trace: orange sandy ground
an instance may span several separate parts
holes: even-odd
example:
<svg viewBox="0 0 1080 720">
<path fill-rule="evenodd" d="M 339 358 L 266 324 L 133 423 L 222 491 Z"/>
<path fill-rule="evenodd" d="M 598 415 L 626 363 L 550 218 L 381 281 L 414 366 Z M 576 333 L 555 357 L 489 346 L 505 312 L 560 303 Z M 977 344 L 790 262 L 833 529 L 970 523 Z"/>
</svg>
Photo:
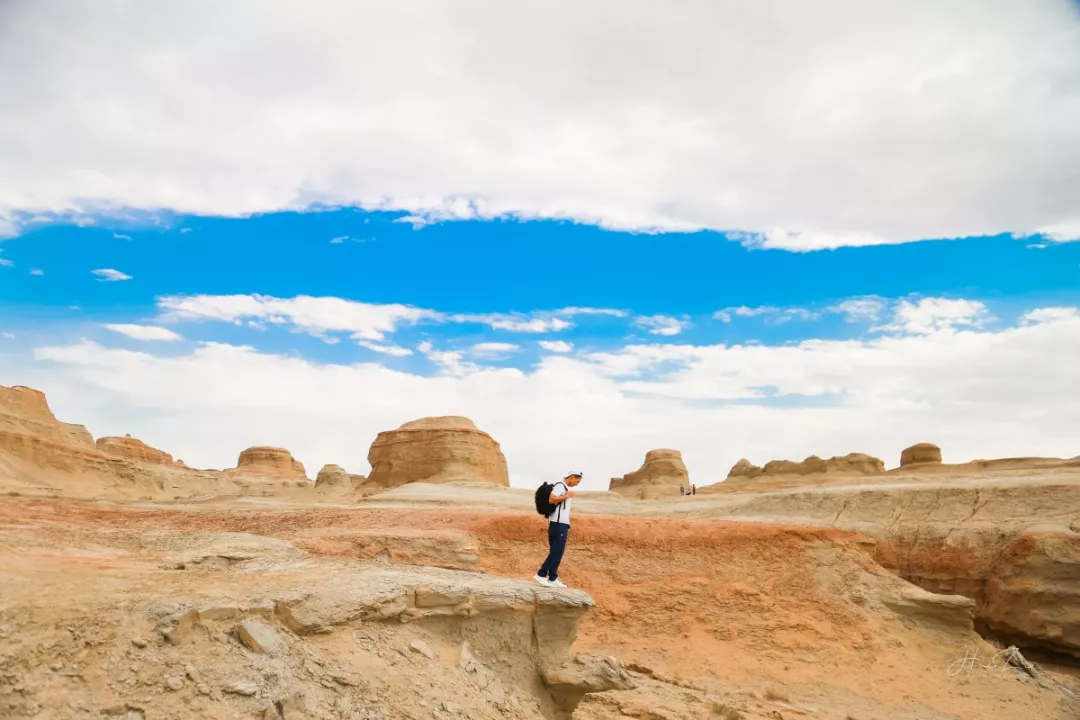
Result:
<svg viewBox="0 0 1080 720">
<path fill-rule="evenodd" d="M 1006 708 L 1020 693 L 1035 694 L 1016 683 L 969 692 L 945 671 L 951 658 L 963 657 L 965 647 L 942 648 L 940 642 L 923 644 L 924 633 L 906 632 L 899 620 L 887 628 L 840 597 L 852 572 L 882 572 L 871 558 L 866 539 L 848 532 L 800 527 L 659 518 L 588 516 L 575 519 L 561 574 L 567 585 L 584 589 L 594 597 L 598 608 L 583 621 L 577 648 L 582 651 L 602 651 L 702 686 L 761 689 L 780 687 L 824 704 L 838 691 L 867 699 L 876 706 L 906 707 L 913 701 L 955 717 L 980 718 L 989 704 Z M 530 579 L 546 553 L 546 530 L 543 519 L 522 514 L 432 510 L 299 508 L 246 510 L 216 507 L 183 510 L 122 508 L 85 502 L 7 499 L 0 504 L 0 528 L 11 525 L 110 531 L 228 531 L 253 533 L 287 539 L 299 532 L 314 529 L 434 528 L 467 530 L 480 540 L 480 568 L 492 573 Z M 314 553 L 339 554 L 342 543 L 328 542 L 326 549 L 308 541 L 303 546 Z M 832 565 L 823 553 L 840 553 L 846 560 Z M 986 697 L 987 692 L 1001 692 L 1001 698 Z"/>
</svg>

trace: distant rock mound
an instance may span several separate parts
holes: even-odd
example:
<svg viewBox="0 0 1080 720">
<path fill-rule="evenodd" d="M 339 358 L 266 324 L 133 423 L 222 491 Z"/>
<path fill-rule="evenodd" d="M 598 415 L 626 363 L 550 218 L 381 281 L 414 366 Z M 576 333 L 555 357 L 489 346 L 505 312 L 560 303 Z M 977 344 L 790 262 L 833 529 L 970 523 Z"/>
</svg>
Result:
<svg viewBox="0 0 1080 720">
<path fill-rule="evenodd" d="M 491 436 L 480 430 L 467 417 L 445 416 L 420 419 L 406 423 L 397 429 L 379 433 L 369 450 L 368 459 L 372 469 L 365 485 L 381 487 L 393 487 L 414 482 L 437 483 L 461 481 L 481 481 L 503 486 L 509 486 L 507 463 L 499 445 Z"/>
<path fill-rule="evenodd" d="M 101 437 L 96 442 L 96 447 L 108 455 L 146 464 L 157 465 L 174 465 L 171 454 L 152 447 L 129 435 L 122 437 Z"/>
<path fill-rule="evenodd" d="M 638 470 L 628 473 L 621 478 L 612 478 L 608 490 L 637 495 L 645 499 L 674 494 L 679 486 L 690 487 L 690 477 L 679 450 L 667 449 L 655 449 L 647 452 L 644 463 Z"/>
<path fill-rule="evenodd" d="M 942 463 L 942 455 L 940 447 L 930 443 L 918 443 L 903 450 L 901 454 L 900 467 L 916 464 L 931 463 Z"/>
<path fill-rule="evenodd" d="M 267 446 L 253 446 L 241 452 L 238 459 L 237 467 L 229 472 L 233 476 L 259 477 L 271 480 L 305 484 L 309 483 L 304 467 L 299 461 L 295 460 L 289 451 L 283 448 Z"/>
<path fill-rule="evenodd" d="M 847 455 L 823 459 L 817 456 L 811 456 L 800 462 L 785 460 L 772 460 L 763 467 L 756 466 L 743 458 L 730 469 L 728 479 L 741 479 L 746 480 L 764 476 L 774 476 L 834 474 L 855 475 L 876 475 L 885 473 L 884 463 L 881 459 L 862 453 L 851 453 Z"/>
<path fill-rule="evenodd" d="M 753 464 L 747 459 L 743 458 L 738 461 L 730 470 L 727 477 L 730 479 L 735 478 L 743 478 L 750 479 L 763 473 L 764 469 Z"/>
<path fill-rule="evenodd" d="M 321 488 L 351 488 L 363 484 L 366 479 L 364 475 L 352 474 L 348 473 L 345 469 L 338 465 L 334 464 L 326 464 L 319 472 L 316 478 L 315 486 Z"/>
</svg>

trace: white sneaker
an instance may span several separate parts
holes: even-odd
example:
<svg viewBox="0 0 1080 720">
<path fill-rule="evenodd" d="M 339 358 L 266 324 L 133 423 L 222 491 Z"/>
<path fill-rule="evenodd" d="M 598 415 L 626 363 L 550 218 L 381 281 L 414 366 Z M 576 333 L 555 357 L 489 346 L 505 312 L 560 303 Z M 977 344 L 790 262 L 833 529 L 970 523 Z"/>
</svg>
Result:
<svg viewBox="0 0 1080 720">
<path fill-rule="evenodd" d="M 539 584 L 547 586 L 552 583 L 545 577 L 537 575 L 533 578 Z"/>
<path fill-rule="evenodd" d="M 562 588 L 568 587 L 560 580 L 556 579 L 557 580 L 550 580 L 545 583 L 551 587 Z"/>
</svg>

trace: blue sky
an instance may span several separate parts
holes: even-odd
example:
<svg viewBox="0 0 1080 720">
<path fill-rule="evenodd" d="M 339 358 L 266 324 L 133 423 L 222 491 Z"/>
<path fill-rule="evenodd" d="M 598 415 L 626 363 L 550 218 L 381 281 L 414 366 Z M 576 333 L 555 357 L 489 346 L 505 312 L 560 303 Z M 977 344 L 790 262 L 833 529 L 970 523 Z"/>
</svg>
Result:
<svg viewBox="0 0 1080 720">
<path fill-rule="evenodd" d="M 677 16 L 657 5 L 639 7 L 633 22 L 612 23 L 615 4 L 524 6 L 334 3 L 331 12 L 252 5 L 242 12 L 202 3 L 103 8 L 46 1 L 5 6 L 0 23 L 0 289 L 0 383 L 42 387 L 63 420 L 86 423 L 95 436 L 129 432 L 200 467 L 227 467 L 248 444 L 283 444 L 314 472 L 325 462 L 365 473 L 367 447 L 378 431 L 427 414 L 467 414 L 502 442 L 515 484 L 527 486 L 572 466 L 585 467 L 587 489 L 636 468 L 651 447 L 681 448 L 698 483 L 719 481 L 736 460 L 872 452 L 892 464 L 906 443 L 938 441 L 952 460 L 1010 454 L 1075 455 L 1080 411 L 1060 401 L 1080 390 L 1080 9 L 1063 0 L 805 6 L 795 0 L 687 3 Z"/>
</svg>

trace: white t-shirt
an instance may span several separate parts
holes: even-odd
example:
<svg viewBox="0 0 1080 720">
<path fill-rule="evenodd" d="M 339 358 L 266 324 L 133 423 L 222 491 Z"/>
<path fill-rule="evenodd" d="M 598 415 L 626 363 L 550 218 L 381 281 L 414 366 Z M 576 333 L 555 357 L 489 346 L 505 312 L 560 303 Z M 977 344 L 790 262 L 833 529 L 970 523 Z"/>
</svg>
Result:
<svg viewBox="0 0 1080 720">
<path fill-rule="evenodd" d="M 569 525 L 572 498 L 567 498 L 559 504 L 551 514 L 546 517 L 550 522 L 557 522 Z M 551 494 L 558 496 L 565 495 L 568 491 L 568 487 L 563 481 L 554 483 Z"/>
</svg>

